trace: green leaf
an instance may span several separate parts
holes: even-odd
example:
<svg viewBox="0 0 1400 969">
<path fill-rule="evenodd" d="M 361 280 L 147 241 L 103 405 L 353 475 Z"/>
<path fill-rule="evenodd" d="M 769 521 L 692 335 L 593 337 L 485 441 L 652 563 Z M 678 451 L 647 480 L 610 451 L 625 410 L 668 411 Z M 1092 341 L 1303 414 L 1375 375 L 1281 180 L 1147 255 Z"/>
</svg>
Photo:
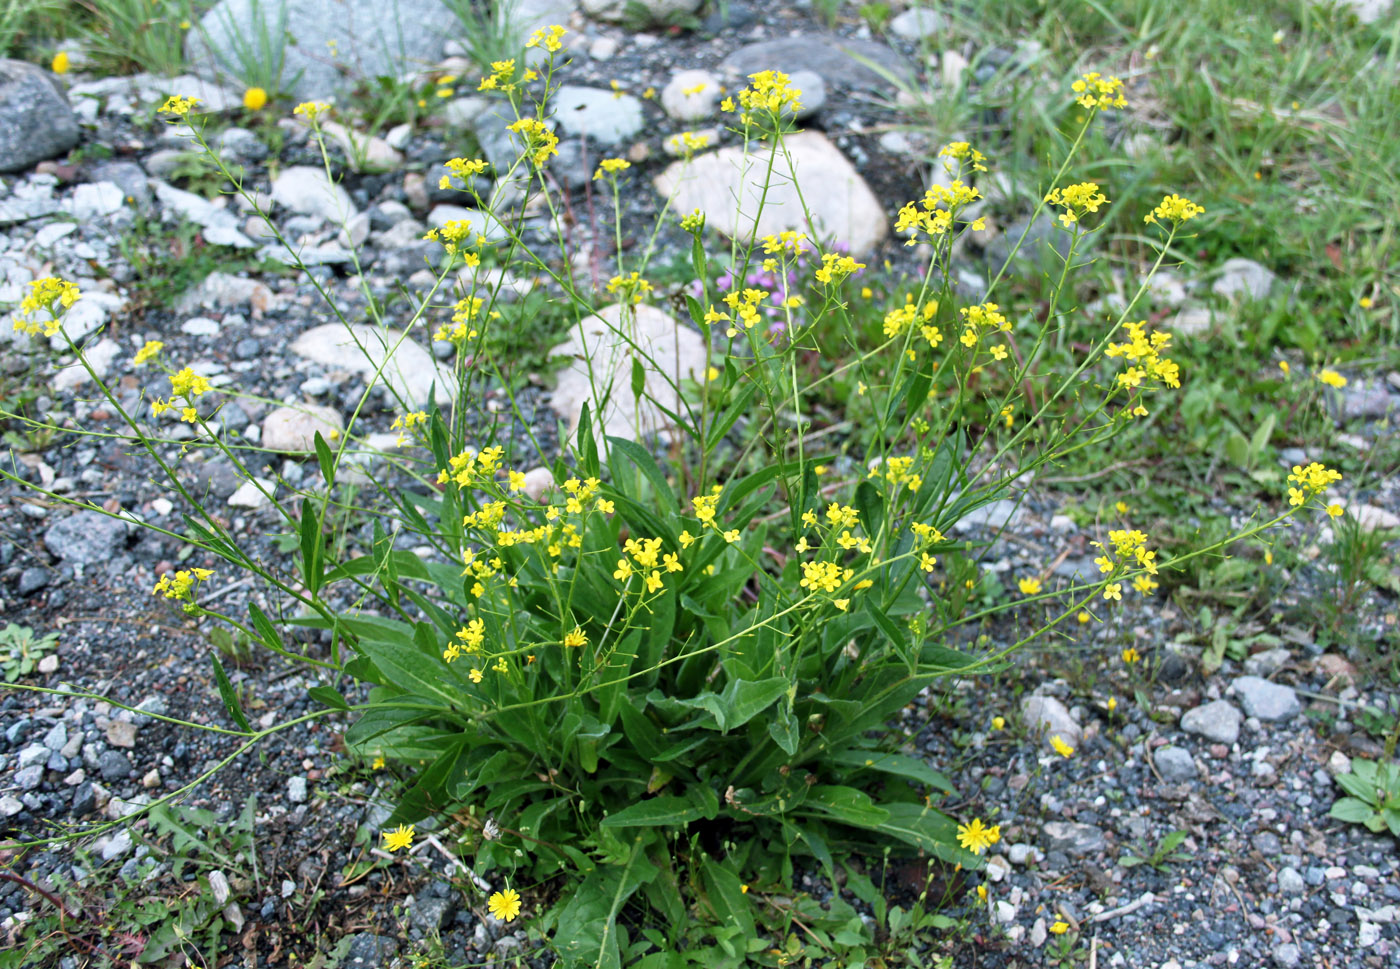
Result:
<svg viewBox="0 0 1400 969">
<path fill-rule="evenodd" d="M 645 387 L 645 383 L 646 371 L 639 357 L 634 355 L 632 358 L 631 373 L 631 389 L 635 399 L 640 399 L 644 393 Z"/>
<path fill-rule="evenodd" d="M 616 917 L 629 897 L 641 886 L 656 877 L 658 870 L 644 855 L 642 850 L 647 840 L 641 832 L 635 838 L 630 855 L 625 864 L 600 867 L 582 881 L 574 890 L 569 900 L 560 910 L 553 943 L 569 965 L 587 966 L 591 969 L 621 969 Z"/>
<path fill-rule="evenodd" d="M 766 709 L 787 692 L 789 683 L 786 677 L 776 677 L 757 681 L 735 679 L 730 681 L 721 693 L 706 692 L 696 697 L 677 700 L 681 705 L 706 710 L 712 714 L 721 732 L 743 725 Z"/>
<path fill-rule="evenodd" d="M 250 602 L 248 607 L 251 620 L 254 628 L 266 645 L 272 648 L 281 648 L 282 644 L 275 627 L 263 611 L 256 603 Z"/>
<path fill-rule="evenodd" d="M 333 485 L 335 464 L 333 455 L 330 449 L 319 430 L 314 432 L 314 447 L 322 475 L 328 489 Z"/>
<path fill-rule="evenodd" d="M 646 827 L 679 826 L 704 817 L 704 812 L 687 798 L 666 795 L 632 804 L 621 810 L 608 815 L 600 824 L 604 827 Z"/>
<path fill-rule="evenodd" d="M 620 458 L 627 458 L 650 482 L 658 499 L 663 503 L 664 509 L 674 515 L 679 515 L 679 505 L 674 491 L 649 451 L 632 441 L 614 436 L 608 436 L 608 441 L 610 448 L 610 463 L 613 467 L 614 482 L 621 480 L 619 472 Z"/>
<path fill-rule="evenodd" d="M 773 719 L 768 722 L 767 729 L 769 734 L 777 745 L 790 757 L 796 754 L 800 738 L 800 727 L 795 717 L 789 710 L 781 709 Z"/>
<path fill-rule="evenodd" d="M 384 685 L 418 695 L 435 698 L 450 708 L 455 708 L 463 698 L 462 692 L 455 687 L 455 678 L 441 658 L 427 656 L 411 644 L 365 639 L 360 642 L 358 648 L 385 677 Z"/>
<path fill-rule="evenodd" d="M 217 655 L 211 652 L 211 658 L 218 691 L 225 706 L 232 718 L 242 731 L 251 733 L 251 726 L 241 707 L 239 700 Z"/>
<path fill-rule="evenodd" d="M 742 938 L 753 938 L 755 930 L 751 901 L 743 890 L 742 883 L 737 875 L 716 858 L 704 855 L 701 864 L 701 872 L 706 901 L 714 914 L 716 923 L 723 926 L 740 928 Z"/>
<path fill-rule="evenodd" d="M 597 447 L 597 442 L 593 432 L 589 403 L 583 402 L 575 439 L 580 459 L 580 464 L 587 477 L 599 477 L 600 469 Z"/>
<path fill-rule="evenodd" d="M 317 686 L 309 689 L 308 694 L 311 699 L 329 708 L 340 710 L 349 710 L 349 704 L 340 692 L 329 686 Z"/>
<path fill-rule="evenodd" d="M 315 596 L 321 586 L 322 578 L 322 537 L 318 518 L 311 501 L 304 499 L 301 508 L 300 535 L 301 562 L 303 577 L 310 595 Z"/>
<path fill-rule="evenodd" d="M 1355 797 L 1345 797 L 1336 801 L 1332 806 L 1329 812 L 1329 816 L 1335 819 L 1352 823 L 1366 823 L 1375 812 L 1371 805 Z"/>
<path fill-rule="evenodd" d="M 889 811 L 874 804 L 869 796 L 856 788 L 834 785 L 812 787 L 804 805 L 838 821 L 858 827 L 874 829 L 888 821 L 890 817 Z"/>
<path fill-rule="evenodd" d="M 878 830 L 952 864 L 960 864 L 967 869 L 981 869 L 984 860 L 958 846 L 956 840 L 956 824 L 942 813 L 915 803 L 895 802 L 881 805 L 889 814 L 888 820 L 878 825 Z"/>
<path fill-rule="evenodd" d="M 934 770 L 921 760 L 903 755 L 856 749 L 846 749 L 825 755 L 830 762 L 844 766 L 870 770 L 896 775 L 930 786 L 951 794 L 954 790 L 948 778 L 943 774 Z"/>
<path fill-rule="evenodd" d="M 749 412 L 749 404 L 759 388 L 756 383 L 749 382 L 739 393 L 733 402 L 716 420 L 706 432 L 706 449 L 712 451 L 723 439 L 739 418 Z"/>
</svg>

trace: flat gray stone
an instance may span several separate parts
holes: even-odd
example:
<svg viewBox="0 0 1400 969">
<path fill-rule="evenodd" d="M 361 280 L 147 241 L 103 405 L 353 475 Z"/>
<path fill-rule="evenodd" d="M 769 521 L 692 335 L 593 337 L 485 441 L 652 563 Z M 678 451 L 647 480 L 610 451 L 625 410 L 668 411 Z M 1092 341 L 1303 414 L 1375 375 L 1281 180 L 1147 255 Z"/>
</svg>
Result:
<svg viewBox="0 0 1400 969">
<path fill-rule="evenodd" d="M 741 47 L 726 58 L 722 66 L 745 80 L 752 74 L 767 70 L 776 70 L 790 75 L 803 70 L 810 70 L 820 75 L 828 84 L 865 89 L 886 89 L 892 86 L 880 71 L 906 76 L 911 73 L 908 64 L 888 46 L 873 41 L 850 39 L 824 34 L 809 35 L 758 42 Z"/>
<path fill-rule="evenodd" d="M 1167 782 L 1180 783 L 1194 779 L 1198 774 L 1192 755 L 1185 749 L 1174 746 L 1165 746 L 1154 752 L 1153 761 L 1158 771 Z"/>
<path fill-rule="evenodd" d="M 438 405 L 446 405 L 455 398 L 456 382 L 450 369 L 437 362 L 428 349 L 395 331 L 364 324 L 345 325 L 333 323 L 316 327 L 302 334 L 291 346 L 292 352 L 330 367 L 370 375 L 378 374 L 377 379 L 386 383 L 409 410 L 426 403 L 431 397 Z M 397 401 L 392 406 L 398 409 L 401 405 Z"/>
<path fill-rule="evenodd" d="M 1056 736 L 1072 747 L 1079 747 L 1082 736 L 1082 728 L 1074 719 L 1067 707 L 1058 699 L 1052 696 L 1033 695 L 1023 699 L 1021 705 L 1021 717 L 1026 729 L 1032 733 L 1041 733 L 1044 744 L 1053 749 L 1051 739 Z"/>
<path fill-rule="evenodd" d="M 1224 700 L 1217 700 L 1188 711 L 1181 717 L 1180 726 L 1184 731 L 1202 736 L 1217 743 L 1232 744 L 1238 739 L 1242 717 L 1240 711 L 1232 704 Z"/>
<path fill-rule="evenodd" d="M 442 59 L 445 41 L 460 27 L 439 0 L 222 0 L 201 19 L 199 27 L 189 32 L 185 46 L 187 59 L 195 73 L 211 78 L 239 75 L 239 45 L 255 44 L 260 31 L 292 38 L 285 47 L 281 86 L 297 100 L 323 99 L 349 94 L 358 82 L 384 75 L 396 77 Z"/>
<path fill-rule="evenodd" d="M 616 145 L 640 134 L 644 124 L 641 102 L 630 94 L 618 94 L 610 90 L 572 85 L 563 85 L 554 95 L 551 105 L 554 117 L 566 135 L 587 136 L 602 145 Z"/>
<path fill-rule="evenodd" d="M 22 171 L 41 161 L 66 153 L 78 143 L 80 133 L 77 120 L 63 92 L 46 72 L 27 62 L 0 59 L 0 172 Z"/>
<path fill-rule="evenodd" d="M 1088 824 L 1060 821 L 1045 822 L 1042 830 L 1046 838 L 1046 848 L 1051 851 L 1058 850 L 1070 855 L 1085 856 L 1104 850 L 1107 846 L 1104 830 Z"/>
<path fill-rule="evenodd" d="M 1232 683 L 1232 688 L 1239 697 L 1246 714 L 1266 721 L 1281 721 L 1291 719 L 1302 712 L 1302 706 L 1294 689 L 1285 685 L 1274 683 L 1257 676 L 1246 675 L 1235 679 Z"/>
<path fill-rule="evenodd" d="M 51 553 L 71 564 L 89 565 L 108 561 L 124 548 L 127 540 L 127 523 L 99 512 L 81 511 L 56 522 L 47 529 L 44 536 L 45 545 Z"/>
<path fill-rule="evenodd" d="M 582 8 L 593 19 L 614 23 L 630 23 L 635 16 L 651 24 L 663 25 L 674 22 L 676 18 L 695 13 L 701 6 L 703 0 L 582 0 Z M 557 22 L 567 23 L 567 19 Z"/>
<path fill-rule="evenodd" d="M 308 453 L 314 451 L 316 433 L 320 433 L 329 446 L 334 450 L 339 436 L 344 431 L 344 423 L 339 413 L 332 408 L 316 405 L 301 405 L 294 407 L 280 407 L 268 414 L 262 425 L 261 443 L 266 449 L 286 453 Z"/>
<path fill-rule="evenodd" d="M 1212 291 L 1233 300 L 1245 298 L 1256 301 L 1265 299 L 1277 277 L 1273 272 L 1256 261 L 1241 257 L 1228 259 L 1222 266 L 1220 274 L 1212 286 Z"/>
<path fill-rule="evenodd" d="M 271 184 L 271 197 L 276 204 L 299 214 L 317 216 L 334 225 L 342 225 L 355 216 L 357 211 L 347 191 L 338 184 L 331 181 L 322 168 L 309 166 L 292 166 L 282 171 Z"/>
</svg>

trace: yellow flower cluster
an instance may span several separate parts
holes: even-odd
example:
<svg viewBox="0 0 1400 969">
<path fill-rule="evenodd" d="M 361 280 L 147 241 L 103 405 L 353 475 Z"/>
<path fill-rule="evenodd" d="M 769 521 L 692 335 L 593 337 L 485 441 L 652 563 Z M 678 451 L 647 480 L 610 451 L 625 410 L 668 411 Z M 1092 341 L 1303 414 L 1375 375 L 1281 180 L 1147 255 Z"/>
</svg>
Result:
<svg viewBox="0 0 1400 969">
<path fill-rule="evenodd" d="M 937 327 L 929 325 L 940 307 L 937 300 L 930 300 L 921 307 L 915 302 L 913 294 L 906 294 L 906 301 L 904 305 L 887 313 L 883 322 L 883 331 L 886 337 L 894 338 L 905 332 L 919 320 L 923 321 L 923 331 L 931 346 L 936 347 L 943 338 Z"/>
<path fill-rule="evenodd" d="M 1204 213 L 1204 207 L 1175 194 L 1170 194 L 1165 196 L 1160 204 L 1153 209 L 1151 213 L 1144 217 L 1144 222 L 1148 224 L 1158 224 L 1160 220 L 1166 220 L 1179 225 Z"/>
<path fill-rule="evenodd" d="M 1065 211 L 1058 218 L 1066 229 L 1076 224 L 1083 215 L 1096 212 L 1110 201 L 1100 192 L 1098 183 L 1087 182 L 1054 189 L 1045 197 L 1045 202 L 1063 207 Z"/>
<path fill-rule="evenodd" d="M 1125 324 L 1130 339 L 1123 343 L 1110 343 L 1105 350 L 1105 355 L 1111 358 L 1124 357 L 1132 365 L 1117 377 L 1118 386 L 1134 391 L 1138 390 L 1145 380 L 1154 380 L 1173 389 L 1180 387 L 1180 370 L 1175 362 L 1161 355 L 1170 345 L 1172 334 L 1157 330 L 1149 336 L 1145 331 L 1146 321 Z M 1127 412 L 1132 417 L 1146 416 L 1149 411 L 1140 402 Z"/>
<path fill-rule="evenodd" d="M 939 155 L 968 165 L 976 172 L 986 172 L 987 170 L 984 164 L 985 156 L 980 152 L 972 148 L 968 142 L 961 141 L 950 143 L 940 150 Z"/>
<path fill-rule="evenodd" d="M 480 259 L 478 252 L 467 251 L 469 247 L 479 249 L 486 245 L 487 239 L 483 234 L 477 233 L 473 238 L 471 220 L 449 220 L 440 227 L 429 230 L 424 236 L 424 240 L 441 242 L 447 255 L 452 258 L 461 257 L 465 266 L 471 268 L 479 265 Z"/>
<path fill-rule="evenodd" d="M 34 280 L 29 283 L 30 293 L 23 297 L 13 323 L 15 330 L 36 335 L 52 336 L 58 333 L 61 327 L 59 320 L 62 314 L 81 297 L 77 284 L 57 277 L 50 276 Z M 31 317 L 43 310 L 51 316 L 47 322 L 35 322 Z"/>
<path fill-rule="evenodd" d="M 710 134 L 703 132 L 682 131 L 669 137 L 666 142 L 667 150 L 688 160 L 697 152 L 710 146 Z"/>
<path fill-rule="evenodd" d="M 298 104 L 293 110 L 294 115 L 303 117 L 314 125 L 322 115 L 330 111 L 330 105 L 324 102 L 307 101 Z"/>
<path fill-rule="evenodd" d="M 507 93 L 513 92 L 521 86 L 538 79 L 538 73 L 531 69 L 524 70 L 517 80 L 516 75 L 516 62 L 513 58 L 491 63 L 492 73 L 483 77 L 479 84 L 478 91 L 499 91 Z"/>
<path fill-rule="evenodd" d="M 962 344 L 970 349 L 976 345 L 983 334 L 990 332 L 1009 332 L 1012 327 L 1011 323 L 999 310 L 999 304 L 988 302 L 958 309 L 964 320 L 964 329 L 959 339 Z"/>
<path fill-rule="evenodd" d="M 204 377 L 196 373 L 189 367 L 185 368 L 169 377 L 171 385 L 171 400 L 178 396 L 184 398 L 184 405 L 180 408 L 182 422 L 195 423 L 198 418 L 197 410 L 193 405 L 194 399 L 211 389 L 211 383 Z M 152 403 L 152 415 L 159 416 L 166 411 L 175 409 L 175 404 L 157 397 Z"/>
<path fill-rule="evenodd" d="M 183 117 L 189 114 L 202 99 L 195 97 L 182 97 L 173 95 L 168 97 L 160 109 L 161 113 L 171 114 L 179 117 Z"/>
<path fill-rule="evenodd" d="M 522 118 L 507 127 L 508 130 L 521 136 L 525 144 L 525 150 L 536 167 L 542 168 L 552 155 L 557 155 L 558 139 L 545 123 L 537 118 Z"/>
<path fill-rule="evenodd" d="M 608 283 L 606 289 L 609 294 L 615 296 L 620 302 L 633 305 L 640 304 L 652 292 L 653 288 L 650 282 L 640 276 L 639 272 L 633 271 L 628 276 L 615 276 Z"/>
<path fill-rule="evenodd" d="M 427 414 L 421 411 L 414 411 L 396 418 L 391 425 L 391 430 L 400 430 L 396 443 L 400 446 L 405 446 L 409 441 L 409 433 L 415 428 L 425 427 L 428 419 Z"/>
<path fill-rule="evenodd" d="M 807 240 L 806 234 L 784 229 L 777 235 L 768 234 L 762 238 L 763 252 L 768 255 L 786 254 L 796 257 L 806 252 L 807 248 L 804 244 Z"/>
<path fill-rule="evenodd" d="M 1076 100 L 1081 106 L 1089 110 L 1126 107 L 1127 102 L 1123 95 L 1124 84 L 1118 77 L 1103 77 L 1098 71 L 1085 74 L 1071 85 L 1073 92 L 1077 95 Z"/>
<path fill-rule="evenodd" d="M 1149 595 L 1159 586 L 1151 577 L 1157 575 L 1156 552 L 1146 547 L 1147 536 L 1137 529 L 1115 529 L 1108 533 L 1109 547 L 1097 542 L 1090 543 L 1103 552 L 1094 561 L 1102 574 L 1116 575 L 1124 569 L 1135 568 L 1142 569 L 1146 574 L 1135 577 L 1133 585 L 1142 595 Z M 1105 586 L 1103 597 L 1107 600 L 1121 600 L 1121 583 L 1110 583 Z"/>
<path fill-rule="evenodd" d="M 1347 378 L 1336 371 L 1331 369 L 1324 368 L 1317 373 L 1316 379 L 1325 385 L 1337 389 L 1344 388 L 1348 382 Z"/>
<path fill-rule="evenodd" d="M 768 70 L 749 75 L 751 86 L 739 92 L 739 103 L 747 112 L 760 111 L 776 119 L 786 111 L 797 112 L 801 107 L 801 90 L 791 87 L 789 76 L 783 72 Z M 727 98 L 722 106 L 725 111 L 733 110 L 733 102 Z M 741 115 L 741 123 L 748 124 L 752 117 L 747 113 Z"/>
<path fill-rule="evenodd" d="M 872 478 L 882 478 L 896 490 L 903 488 L 916 493 L 922 485 L 922 477 L 912 471 L 915 458 L 910 456 L 887 458 L 871 467 L 868 476 Z"/>
<path fill-rule="evenodd" d="M 945 235 L 957 225 L 956 216 L 960 210 L 981 198 L 980 190 L 955 179 L 947 186 L 935 183 L 926 192 L 921 201 L 905 203 L 896 216 L 895 232 L 909 235 L 904 245 L 912 246 L 918 243 L 921 234 L 932 240 Z M 969 222 L 960 223 L 976 231 L 985 230 L 985 220 L 979 217 Z"/>
<path fill-rule="evenodd" d="M 662 553 L 662 538 L 646 538 L 639 540 L 629 538 L 624 545 L 624 551 L 628 557 L 619 558 L 613 577 L 625 585 L 634 574 L 643 576 L 646 593 L 657 593 L 664 587 L 663 572 L 668 574 L 684 570 L 677 553 Z"/>
<path fill-rule="evenodd" d="M 723 296 L 723 302 L 735 313 L 734 317 L 718 311 L 711 305 L 703 318 L 710 326 L 720 322 L 735 321 L 741 323 L 746 331 L 751 330 L 763 320 L 757 308 L 769 299 L 770 293 L 764 290 L 755 288 L 747 288 L 741 291 L 732 291 Z M 726 332 L 727 337 L 732 338 L 738 334 L 738 327 L 730 326 Z"/>
<path fill-rule="evenodd" d="M 487 447 L 478 452 L 468 448 L 456 455 L 449 458 L 450 469 L 441 469 L 437 479 L 438 484 L 446 484 L 449 480 L 455 482 L 459 488 L 467 488 L 479 481 L 490 481 L 500 467 L 504 452 L 501 447 Z"/>
<path fill-rule="evenodd" d="M 565 27 L 556 24 L 551 26 L 543 27 L 535 30 L 525 44 L 525 48 L 543 47 L 548 53 L 556 53 L 562 49 L 562 38 L 567 31 Z"/>
<path fill-rule="evenodd" d="M 448 170 L 448 174 L 441 176 L 439 183 L 439 190 L 445 190 L 452 186 L 454 178 L 463 183 L 468 183 L 471 176 L 483 174 L 488 166 L 484 160 L 468 160 L 461 157 L 448 160 L 443 166 Z"/>
<path fill-rule="evenodd" d="M 1289 488 L 1289 502 L 1291 506 L 1302 506 L 1308 498 L 1320 494 L 1328 489 L 1333 483 L 1342 479 L 1340 472 L 1327 468 L 1319 462 L 1312 462 L 1306 466 L 1294 466 L 1287 481 L 1298 486 Z"/>
<path fill-rule="evenodd" d="M 614 175 L 626 170 L 632 166 L 628 160 L 620 158 L 609 158 L 601 161 L 599 166 L 593 176 L 593 180 L 600 180 L 606 175 Z"/>
<path fill-rule="evenodd" d="M 147 341 L 139 351 L 135 354 L 133 362 L 135 366 L 141 366 L 159 354 L 164 346 L 163 341 Z"/>
<path fill-rule="evenodd" d="M 461 299 L 455 305 L 450 327 L 446 325 L 441 326 L 434 332 L 434 340 L 451 342 L 459 346 L 478 337 L 480 331 L 471 325 L 479 316 L 485 304 L 485 300 L 481 297 L 469 296 Z"/>
<path fill-rule="evenodd" d="M 815 278 L 820 282 L 826 285 L 831 285 L 842 281 L 853 273 L 866 268 L 865 264 L 860 263 L 848 255 L 842 255 L 835 253 L 823 253 L 822 258 L 822 264 L 815 272 Z"/>
<path fill-rule="evenodd" d="M 209 579 L 215 573 L 211 570 L 199 568 L 176 571 L 173 576 L 169 573 L 164 573 L 153 589 L 153 594 L 163 594 L 165 598 L 193 602 L 191 590 L 199 583 Z"/>
</svg>

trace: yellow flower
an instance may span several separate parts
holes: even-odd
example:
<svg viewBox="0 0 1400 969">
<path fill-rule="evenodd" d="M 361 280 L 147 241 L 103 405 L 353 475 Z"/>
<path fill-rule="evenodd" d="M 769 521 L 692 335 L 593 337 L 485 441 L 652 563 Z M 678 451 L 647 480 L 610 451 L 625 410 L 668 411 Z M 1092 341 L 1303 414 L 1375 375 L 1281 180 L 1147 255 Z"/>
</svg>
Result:
<svg viewBox="0 0 1400 969">
<path fill-rule="evenodd" d="M 1069 930 L 1070 926 L 1062 920 L 1058 920 L 1049 927 L 1049 931 L 1054 934 L 1063 935 Z"/>
<path fill-rule="evenodd" d="M 488 899 L 488 908 L 492 916 L 502 921 L 509 922 L 514 920 L 519 914 L 521 910 L 521 903 L 519 894 L 513 889 L 508 888 L 501 892 L 496 892 Z"/>
<path fill-rule="evenodd" d="M 575 626 L 573 630 L 565 635 L 563 641 L 564 647 L 580 647 L 586 645 L 588 641 L 585 633 L 579 626 Z"/>
<path fill-rule="evenodd" d="M 1361 297 L 1358 301 L 1358 305 L 1363 309 L 1370 309 L 1373 304 L 1373 300 L 1369 297 Z"/>
<path fill-rule="evenodd" d="M 201 99 L 193 97 L 182 97 L 173 95 L 168 97 L 160 109 L 161 113 L 167 113 L 182 117 L 194 109 Z"/>
<path fill-rule="evenodd" d="M 70 68 L 70 55 L 65 51 L 58 51 L 51 60 L 51 71 L 55 74 L 61 75 L 67 73 Z"/>
<path fill-rule="evenodd" d="M 1087 624 L 1092 618 L 1090 614 L 1086 611 L 1080 611 L 1077 615 L 1077 621 L 1081 624 Z"/>
<path fill-rule="evenodd" d="M 977 894 L 979 901 L 986 901 L 988 892 L 985 884 L 979 884 L 977 887 Z"/>
<path fill-rule="evenodd" d="M 298 104 L 293 111 L 294 115 L 305 117 L 309 121 L 314 122 L 324 113 L 330 110 L 330 105 L 323 102 L 313 102 L 309 101 Z"/>
<path fill-rule="evenodd" d="M 1332 503 L 1327 506 L 1326 511 L 1329 517 L 1336 518 L 1344 514 L 1344 509 L 1340 504 Z"/>
<path fill-rule="evenodd" d="M 1158 224 L 1159 220 L 1165 220 L 1176 224 L 1180 224 L 1197 217 L 1205 211 L 1204 207 L 1175 194 L 1170 194 L 1163 197 L 1162 201 L 1143 219 L 1146 224 Z"/>
<path fill-rule="evenodd" d="M 974 854 L 980 855 L 990 846 L 1000 840 L 999 825 L 986 827 L 980 818 L 974 818 L 971 823 L 958 826 L 957 835 L 960 845 Z"/>
<path fill-rule="evenodd" d="M 382 770 L 386 765 L 386 759 L 382 756 L 378 756 L 372 761 L 371 768 L 374 770 Z"/>
<path fill-rule="evenodd" d="M 381 833 L 385 849 L 391 852 L 410 847 L 413 841 L 415 832 L 414 826 L 401 825 L 393 831 L 385 831 Z"/>
<path fill-rule="evenodd" d="M 138 350 L 134 358 L 134 365 L 138 366 L 142 365 L 155 356 L 163 349 L 164 344 L 160 341 L 147 341 L 142 348 Z"/>
<path fill-rule="evenodd" d="M 1082 107 L 1090 110 L 1126 106 L 1126 101 L 1123 95 L 1123 82 L 1115 77 L 1104 77 L 1096 71 L 1085 74 L 1071 85 L 1073 92 L 1077 95 L 1076 100 Z"/>
<path fill-rule="evenodd" d="M 484 675 L 480 669 L 476 668 L 472 668 L 469 672 L 469 677 L 473 683 L 481 683 Z"/>
<path fill-rule="evenodd" d="M 1107 701 L 1106 706 L 1109 713 L 1113 713 L 1116 709 L 1117 705 L 1116 697 L 1110 696 Z"/>
<path fill-rule="evenodd" d="M 1121 650 L 1121 657 L 1124 663 L 1130 665 L 1137 663 L 1141 657 L 1139 651 L 1132 647 Z"/>
<path fill-rule="evenodd" d="M 992 719 L 991 723 L 993 730 L 1004 730 L 1006 723 L 1004 717 L 997 716 Z"/>
<path fill-rule="evenodd" d="M 244 107 L 250 111 L 258 111 L 265 107 L 269 99 L 267 91 L 260 87 L 251 87 L 246 90 L 243 96 L 242 102 Z"/>
<path fill-rule="evenodd" d="M 1058 734 L 1051 737 L 1051 744 L 1055 751 L 1063 757 L 1067 758 L 1073 755 L 1074 751 L 1074 747 L 1066 743 Z"/>
<path fill-rule="evenodd" d="M 1331 369 L 1323 369 L 1317 375 L 1318 380 L 1328 386 L 1336 388 L 1341 388 L 1346 386 L 1348 382 L 1346 378 L 1337 372 Z"/>
<path fill-rule="evenodd" d="M 1029 595 L 1033 595 L 1038 594 L 1041 590 L 1041 581 L 1036 578 L 1025 578 L 1018 581 L 1018 585 L 1022 594 Z"/>
<path fill-rule="evenodd" d="M 1106 600 L 1112 600 L 1121 601 L 1121 595 L 1122 587 L 1120 583 L 1108 583 L 1103 591 L 1103 598 Z"/>
</svg>

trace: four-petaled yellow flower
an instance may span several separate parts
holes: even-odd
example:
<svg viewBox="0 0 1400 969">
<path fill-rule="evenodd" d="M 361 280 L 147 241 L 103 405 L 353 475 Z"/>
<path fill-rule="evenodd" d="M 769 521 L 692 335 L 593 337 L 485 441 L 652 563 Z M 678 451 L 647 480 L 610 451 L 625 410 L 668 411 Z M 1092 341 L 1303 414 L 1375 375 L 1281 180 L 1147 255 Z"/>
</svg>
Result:
<svg viewBox="0 0 1400 969">
<path fill-rule="evenodd" d="M 519 914 L 521 910 L 521 902 L 519 894 L 513 889 L 508 888 L 503 891 L 492 894 L 488 901 L 488 909 L 493 917 L 505 922 L 513 921 Z"/>
<path fill-rule="evenodd" d="M 385 849 L 391 852 L 410 847 L 413 841 L 416 829 L 411 825 L 406 826 L 401 824 L 398 828 L 392 831 L 385 831 L 381 833 Z"/>
<path fill-rule="evenodd" d="M 1112 600 L 1121 601 L 1121 595 L 1122 587 L 1120 583 L 1108 583 L 1103 590 L 1103 598 L 1107 600 Z"/>
<path fill-rule="evenodd" d="M 987 827 L 980 818 L 974 818 L 970 823 L 959 825 L 957 831 L 958 840 L 961 846 L 975 854 L 980 855 L 990 846 L 1000 840 L 1000 830 L 999 825 Z"/>
</svg>

